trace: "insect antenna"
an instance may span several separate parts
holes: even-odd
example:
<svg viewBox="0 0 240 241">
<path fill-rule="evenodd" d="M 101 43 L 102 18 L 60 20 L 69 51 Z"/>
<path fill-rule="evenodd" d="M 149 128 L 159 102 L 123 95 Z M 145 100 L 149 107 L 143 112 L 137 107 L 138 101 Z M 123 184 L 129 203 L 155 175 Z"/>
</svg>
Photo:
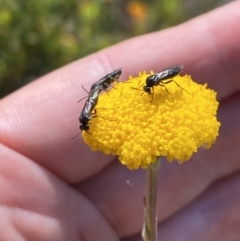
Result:
<svg viewBox="0 0 240 241">
<path fill-rule="evenodd" d="M 142 91 L 143 90 L 135 87 L 129 87 L 132 89 L 138 90 Z"/>
<path fill-rule="evenodd" d="M 142 85 L 137 88 L 135 87 L 129 87 L 132 89 L 138 90 L 142 91 L 142 90 L 143 89 L 139 89 L 145 84 L 143 83 Z M 145 91 L 143 91 L 143 94 L 142 92 L 141 97 L 143 95 Z"/>
<path fill-rule="evenodd" d="M 71 140 L 75 139 L 79 134 L 80 136 L 80 133 L 78 133 L 78 134 L 71 138 L 69 139 Z"/>
</svg>

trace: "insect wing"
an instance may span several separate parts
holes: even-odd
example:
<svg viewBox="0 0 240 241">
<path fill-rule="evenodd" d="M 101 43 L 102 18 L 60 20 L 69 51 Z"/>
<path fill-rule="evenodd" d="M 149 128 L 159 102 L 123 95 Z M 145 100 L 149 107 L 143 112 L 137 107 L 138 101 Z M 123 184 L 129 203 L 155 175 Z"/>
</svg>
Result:
<svg viewBox="0 0 240 241">
<path fill-rule="evenodd" d="M 116 79 L 120 79 L 118 78 L 120 77 L 122 73 L 122 69 L 120 68 L 112 72 L 110 78 Z"/>
<path fill-rule="evenodd" d="M 155 74 L 157 77 L 157 78 L 159 81 L 171 78 L 175 76 L 180 73 L 183 68 L 183 65 L 178 65 L 180 66 L 175 66 L 161 70 L 161 71 Z"/>
<path fill-rule="evenodd" d="M 100 89 L 97 85 L 92 91 L 91 94 L 89 98 L 93 106 L 94 105 L 95 106 L 97 102 L 99 94 L 101 91 L 101 87 Z"/>
<path fill-rule="evenodd" d="M 116 70 L 109 74 L 108 74 L 95 83 L 95 85 L 100 86 L 108 86 L 104 88 L 106 88 L 112 83 L 116 80 L 119 79 L 120 76 L 122 72 L 121 68 L 120 68 Z"/>
<path fill-rule="evenodd" d="M 91 104 L 89 99 L 88 97 L 87 101 L 86 101 L 82 111 L 79 118 L 80 123 L 84 124 L 88 122 L 88 120 L 90 117 Z"/>
</svg>

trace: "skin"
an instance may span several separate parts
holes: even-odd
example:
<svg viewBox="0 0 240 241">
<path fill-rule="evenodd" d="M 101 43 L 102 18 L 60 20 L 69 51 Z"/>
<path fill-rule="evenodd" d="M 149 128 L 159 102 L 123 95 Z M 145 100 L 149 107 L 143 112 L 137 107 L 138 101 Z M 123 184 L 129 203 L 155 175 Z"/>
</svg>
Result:
<svg viewBox="0 0 240 241">
<path fill-rule="evenodd" d="M 129 74 L 136 75 L 140 70 L 155 71 L 177 64 L 185 65 L 183 73 L 190 73 L 196 82 L 205 83 L 218 92 L 220 104 L 218 118 L 222 124 L 219 137 L 210 150 L 201 149 L 185 164 L 162 162 L 159 174 L 158 213 L 159 226 L 158 224 L 159 240 L 177 241 L 238 240 L 240 235 L 240 174 L 239 170 L 240 166 L 240 114 L 239 110 L 240 102 L 240 43 L 240 0 L 232 3 L 172 28 L 138 37 L 123 42 L 72 63 L 41 78 L 22 88 L 1 100 L 0 107 L 0 226 L 2 241 L 22 240 L 95 241 L 117 240 L 134 241 L 141 240 L 140 234 L 142 226 L 145 170 L 130 171 L 119 163 L 116 157 L 105 156 L 99 152 L 93 152 L 85 145 L 80 136 L 70 141 L 71 137 L 78 133 L 78 117 L 84 102 L 75 103 L 86 95 L 81 85 L 88 89 L 92 83 L 119 67 L 123 68 L 121 79 L 126 79 Z"/>
</svg>

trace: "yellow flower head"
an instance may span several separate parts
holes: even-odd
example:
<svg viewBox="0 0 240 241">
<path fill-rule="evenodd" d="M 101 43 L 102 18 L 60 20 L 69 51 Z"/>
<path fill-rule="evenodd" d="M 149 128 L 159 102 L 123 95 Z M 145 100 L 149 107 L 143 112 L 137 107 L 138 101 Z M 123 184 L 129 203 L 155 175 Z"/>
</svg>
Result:
<svg viewBox="0 0 240 241">
<path fill-rule="evenodd" d="M 213 90 L 207 89 L 207 85 L 201 85 L 193 82 L 190 76 L 177 76 L 171 79 L 174 80 L 162 86 L 154 86 L 154 91 L 153 95 L 143 91 L 143 87 L 146 83 L 146 78 L 150 75 L 145 73 L 140 73 L 138 77 L 131 77 L 126 81 L 116 82 L 110 90 L 100 95 L 98 101 L 96 108 L 96 117 L 91 119 L 89 133 L 83 130 L 82 134 L 85 141 L 94 151 L 100 150 L 107 154 L 118 155 L 120 162 L 128 167 L 129 169 L 146 168 L 149 164 L 154 163 L 159 156 L 166 156 L 169 161 L 175 159 L 179 162 L 187 161 L 200 146 L 206 146 L 208 149 L 214 143 L 217 136 L 220 124 L 217 120 L 216 115 L 217 109 L 219 104 L 216 100 L 216 94 Z"/>
</svg>

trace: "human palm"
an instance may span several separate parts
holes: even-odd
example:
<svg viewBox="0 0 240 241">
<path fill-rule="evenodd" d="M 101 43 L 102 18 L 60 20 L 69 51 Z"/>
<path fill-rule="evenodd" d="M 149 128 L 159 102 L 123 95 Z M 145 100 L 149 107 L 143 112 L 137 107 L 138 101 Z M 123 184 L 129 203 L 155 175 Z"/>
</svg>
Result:
<svg viewBox="0 0 240 241">
<path fill-rule="evenodd" d="M 183 164 L 163 162 L 159 173 L 158 210 L 159 226 L 158 224 L 159 240 L 229 240 L 237 240 L 240 236 L 240 181 L 239 170 L 240 114 L 239 110 L 240 102 L 239 89 L 240 70 L 240 30 L 238 24 L 240 20 L 240 0 L 173 28 L 139 37 L 129 40 L 70 64 L 35 81 L 1 100 L 0 105 L 0 226 L 0 241 L 23 240 L 55 240 L 112 241 L 122 239 L 129 241 L 141 240 L 140 234 L 143 220 L 143 203 L 145 174 L 143 170 L 129 171 L 118 162 L 116 158 L 91 151 L 84 143 L 81 136 L 70 140 L 78 131 L 78 119 L 83 103 L 75 104 L 85 93 L 81 86 L 90 87 L 92 83 L 119 66 L 123 68 L 122 78 L 126 78 L 129 74 L 136 75 L 139 71 L 152 69 L 156 71 L 175 64 L 185 64 L 184 73 L 191 74 L 194 80 L 202 83 L 206 82 L 217 91 L 220 104 L 218 118 L 222 124 L 216 144 L 209 150 L 201 150 L 189 161 Z"/>
</svg>

